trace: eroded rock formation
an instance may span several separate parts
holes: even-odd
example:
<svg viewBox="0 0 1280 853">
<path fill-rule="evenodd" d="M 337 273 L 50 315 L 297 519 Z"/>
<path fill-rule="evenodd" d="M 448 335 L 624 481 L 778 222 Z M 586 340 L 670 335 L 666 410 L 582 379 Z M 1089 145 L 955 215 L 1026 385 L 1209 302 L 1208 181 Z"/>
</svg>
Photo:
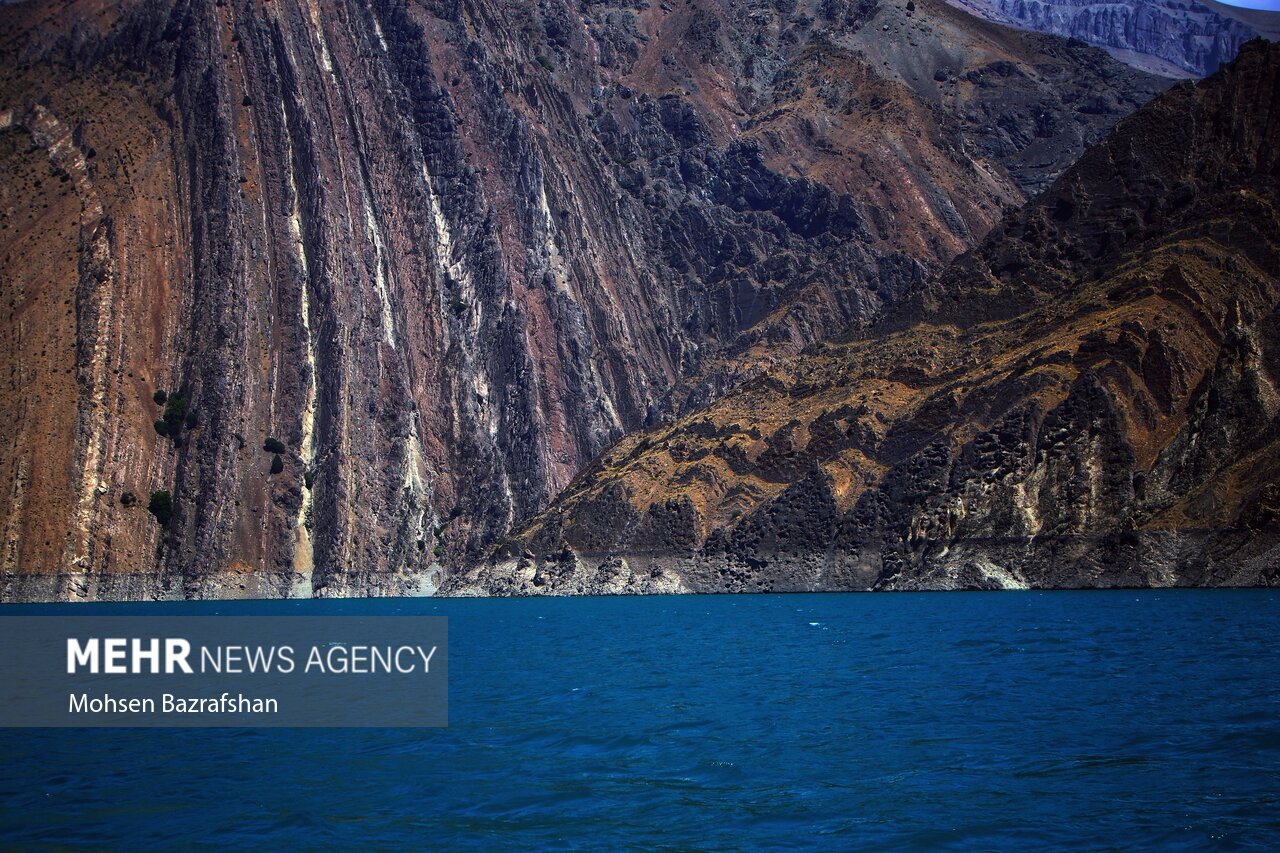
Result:
<svg viewBox="0 0 1280 853">
<path fill-rule="evenodd" d="M 942 4 L 921 0 L 916 12 L 877 2 L 426 2 L 319 0 L 145 0 L 141 2 L 4 5 L 0 10 L 0 150 L 9 178 L 0 190 L 4 383 L 0 462 L 6 475 L 2 594 L 6 599 L 430 592 L 444 567 L 460 564 L 542 509 L 586 463 L 630 430 L 716 399 L 756 371 L 761 354 L 784 355 L 875 316 L 980 237 L 1162 84 L 1076 45 L 984 24 Z"/>
<path fill-rule="evenodd" d="M 1094 0 L 951 0 L 956 6 L 967 9 L 987 19 L 1040 32 L 1064 36 L 1109 49 L 1119 57 L 1140 67 L 1167 74 L 1205 76 L 1235 57 L 1241 45 L 1260 33 L 1246 21 L 1230 16 L 1194 0 L 1135 0 L 1131 2 L 1098 2 Z"/>
<path fill-rule="evenodd" d="M 1280 46 L 1254 41 L 1234 63 L 1200 84 L 1182 83 L 1124 121 L 1044 193 L 873 328 L 785 361 L 706 409 L 668 426 L 632 435 L 613 448 L 489 563 L 448 581 L 450 593 L 640 592 L 664 585 L 690 591 L 717 591 L 1274 584 L 1280 574 L 1280 206 Z"/>
</svg>

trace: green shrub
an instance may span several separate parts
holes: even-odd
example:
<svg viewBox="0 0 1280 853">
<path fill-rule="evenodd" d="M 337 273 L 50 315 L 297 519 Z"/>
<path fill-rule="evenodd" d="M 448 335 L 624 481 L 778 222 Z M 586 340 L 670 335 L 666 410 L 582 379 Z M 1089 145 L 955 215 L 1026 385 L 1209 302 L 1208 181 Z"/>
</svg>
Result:
<svg viewBox="0 0 1280 853">
<path fill-rule="evenodd" d="M 136 496 L 131 491 L 125 491 L 120 497 L 119 501 L 121 505 L 127 508 L 133 506 L 137 500 Z"/>
<path fill-rule="evenodd" d="M 196 413 L 193 411 L 189 411 L 186 415 L 184 423 L 187 429 L 195 429 L 198 425 L 198 419 Z"/>
<path fill-rule="evenodd" d="M 537 54 L 536 60 L 546 71 L 551 72 L 555 71 L 555 67 L 548 57 L 542 54 Z"/>
<path fill-rule="evenodd" d="M 433 550 L 433 555 L 438 559 L 442 557 L 444 552 L 443 546 L 437 545 Z"/>
<path fill-rule="evenodd" d="M 282 458 L 279 454 L 275 454 L 273 457 L 270 468 L 270 473 L 273 475 L 281 473 L 284 467 L 284 463 Z"/>
<path fill-rule="evenodd" d="M 164 418 L 168 421 L 182 421 L 186 416 L 188 409 L 188 402 L 179 392 L 168 396 L 164 410 Z"/>
<path fill-rule="evenodd" d="M 181 435 L 185 423 L 189 422 L 194 423 L 194 412 L 189 412 L 188 401 L 179 393 L 175 392 L 167 395 L 164 401 L 164 408 L 161 420 L 155 423 L 156 432 L 171 439 L 176 447 L 181 445 Z M 160 391 L 154 399 L 159 402 Z"/>
<path fill-rule="evenodd" d="M 273 437 L 268 437 L 264 442 L 263 447 L 264 451 L 279 454 L 287 452 L 287 448 L 285 444 L 279 440 Z"/>
<path fill-rule="evenodd" d="M 171 495 L 168 490 L 159 490 L 152 492 L 148 506 L 148 510 L 156 519 L 161 526 L 167 526 L 172 517 L 173 511 L 173 504 Z"/>
<path fill-rule="evenodd" d="M 164 405 L 167 399 L 167 393 L 162 389 L 157 389 L 153 396 L 153 401 L 158 405 Z"/>
</svg>

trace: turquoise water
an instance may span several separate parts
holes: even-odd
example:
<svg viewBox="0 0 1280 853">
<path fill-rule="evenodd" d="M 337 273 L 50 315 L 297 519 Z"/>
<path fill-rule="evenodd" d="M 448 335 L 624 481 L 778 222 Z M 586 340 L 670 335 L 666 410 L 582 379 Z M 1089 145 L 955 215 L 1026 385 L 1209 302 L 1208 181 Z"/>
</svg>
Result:
<svg viewBox="0 0 1280 853">
<path fill-rule="evenodd" d="M 752 848 L 1038 849 L 1061 847 L 1280 850 L 1280 593 L 1265 590 L 851 595 L 191 604 L 189 612 L 429 612 L 450 617 L 451 726 L 441 730 L 6 730 L 0 733 L 0 844 L 16 848 L 184 849 L 196 844 L 240 849 Z M 93 605 L 96 612 L 147 612 L 145 605 Z"/>
</svg>

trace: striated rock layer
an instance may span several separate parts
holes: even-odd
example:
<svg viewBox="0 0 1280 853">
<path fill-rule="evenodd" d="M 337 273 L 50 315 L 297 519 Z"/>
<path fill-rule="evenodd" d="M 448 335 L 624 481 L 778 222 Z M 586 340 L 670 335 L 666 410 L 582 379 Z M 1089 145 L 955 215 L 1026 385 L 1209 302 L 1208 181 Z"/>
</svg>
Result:
<svg viewBox="0 0 1280 853">
<path fill-rule="evenodd" d="M 665 427 L 630 436 L 606 454 L 492 561 L 448 580 L 446 592 L 507 594 L 642 591 L 664 586 L 693 591 L 920 589 L 1276 584 L 1280 579 L 1280 79 L 1280 44 L 1247 43 L 1238 60 L 1201 84 L 1182 83 L 1128 119 L 1039 197 L 875 327 L 840 343 L 822 344 L 773 368 L 706 409 Z"/>
<path fill-rule="evenodd" d="M 1241 45 L 1258 35 L 1273 32 L 1276 20 L 1267 25 L 1250 22 L 1248 14 L 1236 14 L 1231 8 L 1188 0 L 1132 0 L 1128 2 L 1098 2 L 1094 0 L 949 0 L 954 4 L 986 19 L 1039 32 L 1065 36 L 1105 48 L 1119 58 L 1143 69 L 1172 76 L 1205 76 L 1235 57 Z M 1280 19 L 1280 14 L 1257 13 L 1259 19 Z"/>
<path fill-rule="evenodd" d="M 323 0 L 74 1 L 0 6 L 0 154 L 9 178 L 0 189 L 3 396 L 0 596 L 10 599 L 431 592 L 444 566 L 459 564 L 541 510 L 593 458 L 628 431 L 715 400 L 775 358 L 875 316 L 961 252 L 1164 84 L 1076 44 L 987 25 L 941 3 L 811 2 L 643 2 Z"/>
</svg>

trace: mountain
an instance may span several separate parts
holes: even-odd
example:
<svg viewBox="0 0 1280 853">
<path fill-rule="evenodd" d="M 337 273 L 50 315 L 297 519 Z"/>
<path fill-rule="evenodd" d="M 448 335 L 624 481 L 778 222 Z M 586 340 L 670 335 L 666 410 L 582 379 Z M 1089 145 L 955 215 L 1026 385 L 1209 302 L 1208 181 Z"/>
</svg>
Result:
<svg viewBox="0 0 1280 853">
<path fill-rule="evenodd" d="M 0 156 L 9 179 L 0 190 L 0 286 L 3 297 L 0 465 L 6 473 L 2 595 L 9 599 L 430 592 L 441 566 L 461 563 L 543 509 L 585 465 L 629 431 L 713 401 L 754 373 L 761 352 L 783 355 L 873 318 L 975 243 L 1009 210 L 1046 185 L 1117 121 L 1167 85 L 1075 43 L 993 26 L 932 0 L 902 6 L 873 0 L 606 2 L 259 0 L 78 1 L 0 6 Z"/>
<path fill-rule="evenodd" d="M 1181 83 L 1126 120 L 1039 196 L 878 324 L 841 342 L 821 344 L 776 366 L 706 409 L 667 426 L 630 436 L 609 451 L 492 561 L 446 582 L 451 593 L 921 589 L 1275 584 L 1280 580 L 1280 57 L 1280 44 L 1246 43 L 1237 60 L 1200 84 Z"/>
<path fill-rule="evenodd" d="M 1205 76 L 1236 56 L 1241 44 L 1265 31 L 1249 21 L 1251 17 L 1219 4 L 1200 3 L 1195 0 L 1132 0 L 1128 2 L 1098 2 L 1094 0 L 952 0 L 953 4 L 989 20 L 1035 31 L 1070 37 L 1108 49 L 1115 56 L 1142 69 L 1171 76 Z M 1254 13 L 1258 18 L 1280 18 L 1266 13 Z"/>
<path fill-rule="evenodd" d="M 1254 29 L 1261 36 L 1273 41 L 1280 39 L 1280 8 L 1271 2 L 1272 9 L 1265 8 L 1270 0 L 1246 0 L 1253 6 L 1235 5 L 1245 0 L 1236 0 L 1232 3 L 1219 2 L 1218 0 L 1197 0 L 1203 5 L 1221 15 L 1239 20 Z"/>
</svg>

